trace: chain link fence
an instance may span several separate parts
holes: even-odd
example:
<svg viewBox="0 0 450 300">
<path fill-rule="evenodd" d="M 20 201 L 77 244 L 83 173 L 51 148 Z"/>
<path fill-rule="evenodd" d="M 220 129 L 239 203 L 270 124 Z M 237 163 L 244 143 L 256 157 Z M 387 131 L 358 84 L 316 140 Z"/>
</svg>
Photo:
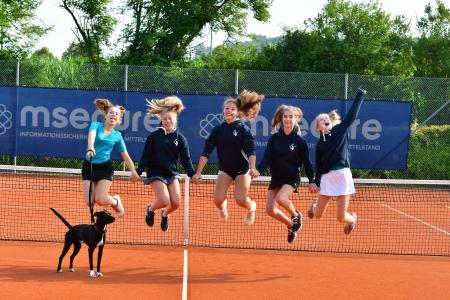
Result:
<svg viewBox="0 0 450 300">
<path fill-rule="evenodd" d="M 0 86 L 20 86 L 58 88 L 93 89 L 169 93 L 234 95 L 245 89 L 254 90 L 267 96 L 309 99 L 352 99 L 360 86 L 368 91 L 367 97 L 372 100 L 397 100 L 413 102 L 412 129 L 407 171 L 370 171 L 373 177 L 392 178 L 449 179 L 450 151 L 449 133 L 450 129 L 450 78 L 426 78 L 344 74 L 305 73 L 243 70 L 228 70 L 116 65 L 107 64 L 103 65 L 80 64 L 64 61 L 42 61 L 28 60 L 26 61 L 0 61 Z M 14 158 L 2 156 L 2 164 L 30 164 L 31 158 Z M 437 175 L 433 172 L 427 172 L 429 166 L 439 164 L 445 169 Z M 36 161 L 48 166 L 48 158 L 35 158 Z M 362 171 L 359 175 L 356 169 L 356 176 L 361 175 L 367 176 L 367 171 Z M 434 125 L 440 128 L 431 129 Z"/>
</svg>

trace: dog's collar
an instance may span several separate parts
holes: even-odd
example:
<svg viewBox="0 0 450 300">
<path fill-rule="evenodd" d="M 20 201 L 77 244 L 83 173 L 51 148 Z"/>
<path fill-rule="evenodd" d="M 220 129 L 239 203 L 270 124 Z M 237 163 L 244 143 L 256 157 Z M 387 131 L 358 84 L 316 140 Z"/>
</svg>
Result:
<svg viewBox="0 0 450 300">
<path fill-rule="evenodd" d="M 94 227 L 94 229 L 98 232 L 105 233 L 106 231 L 106 225 L 104 225 L 104 228 L 99 228 L 97 224 L 95 222 Z"/>
</svg>

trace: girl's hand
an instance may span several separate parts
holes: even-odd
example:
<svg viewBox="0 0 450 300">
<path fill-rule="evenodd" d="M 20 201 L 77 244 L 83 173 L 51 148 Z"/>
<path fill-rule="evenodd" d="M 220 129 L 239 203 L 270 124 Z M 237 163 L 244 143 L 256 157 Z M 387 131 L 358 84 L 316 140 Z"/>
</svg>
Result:
<svg viewBox="0 0 450 300">
<path fill-rule="evenodd" d="M 132 171 L 131 173 L 130 180 L 134 183 L 140 180 L 141 179 L 139 175 L 138 175 L 136 171 Z"/>
<path fill-rule="evenodd" d="M 256 169 L 250 169 L 249 176 L 250 174 L 251 178 L 256 178 L 260 176 L 260 172 Z"/>
<path fill-rule="evenodd" d="M 194 184 L 198 184 L 200 182 L 201 178 L 201 174 L 197 174 L 197 173 L 192 176 L 192 181 Z"/>
<path fill-rule="evenodd" d="M 87 155 L 90 157 L 94 157 L 96 155 L 95 150 L 96 149 L 91 149 L 87 150 Z"/>
</svg>

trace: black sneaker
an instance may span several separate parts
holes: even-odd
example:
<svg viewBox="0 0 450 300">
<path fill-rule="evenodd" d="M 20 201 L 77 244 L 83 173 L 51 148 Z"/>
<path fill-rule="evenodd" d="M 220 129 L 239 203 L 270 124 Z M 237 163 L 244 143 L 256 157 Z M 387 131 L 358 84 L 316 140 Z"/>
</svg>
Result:
<svg viewBox="0 0 450 300">
<path fill-rule="evenodd" d="M 151 227 L 154 225 L 154 218 L 155 212 L 153 211 L 149 211 L 149 206 L 147 206 L 146 209 L 146 216 L 145 220 L 147 225 Z"/>
<path fill-rule="evenodd" d="M 161 230 L 163 231 L 167 231 L 169 227 L 169 217 L 167 216 L 163 216 L 164 209 L 162 209 L 161 212 Z"/>
<path fill-rule="evenodd" d="M 288 237 L 287 239 L 288 243 L 293 243 L 295 240 L 297 236 L 297 233 L 292 230 L 293 229 L 288 229 Z"/>
<path fill-rule="evenodd" d="M 292 217 L 291 216 L 292 224 L 293 224 L 291 228 L 292 231 L 294 232 L 298 232 L 302 227 L 302 214 L 299 212 L 297 212 L 297 215 Z"/>
</svg>

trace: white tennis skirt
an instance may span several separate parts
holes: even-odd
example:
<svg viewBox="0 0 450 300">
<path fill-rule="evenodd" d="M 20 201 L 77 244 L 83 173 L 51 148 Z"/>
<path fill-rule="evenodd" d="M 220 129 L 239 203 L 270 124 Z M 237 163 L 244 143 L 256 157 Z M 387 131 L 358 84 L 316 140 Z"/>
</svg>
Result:
<svg viewBox="0 0 450 300">
<path fill-rule="evenodd" d="M 327 173 L 322 175 L 320 183 L 320 195 L 333 196 L 349 195 L 355 193 L 354 182 L 352 176 L 351 169 L 347 168 L 336 170 L 331 170 Z"/>
</svg>

